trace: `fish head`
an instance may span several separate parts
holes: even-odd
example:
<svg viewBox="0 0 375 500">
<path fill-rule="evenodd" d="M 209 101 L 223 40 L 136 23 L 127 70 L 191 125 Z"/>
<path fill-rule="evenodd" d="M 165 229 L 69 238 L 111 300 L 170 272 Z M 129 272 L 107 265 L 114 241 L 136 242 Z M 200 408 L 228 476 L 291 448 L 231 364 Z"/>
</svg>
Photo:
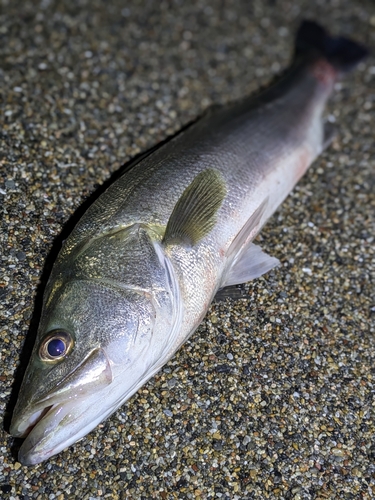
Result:
<svg viewBox="0 0 375 500">
<path fill-rule="evenodd" d="M 19 451 L 19 461 L 26 465 L 32 465 L 45 460 L 83 437 L 118 408 L 139 386 L 139 381 L 149 372 L 154 360 L 153 356 L 148 356 L 158 313 L 153 298 L 148 294 L 138 290 L 122 289 L 109 283 L 92 280 L 71 280 L 59 286 L 57 293 L 53 292 L 57 282 L 48 285 L 42 316 L 34 348 L 27 368 L 13 415 L 10 432 L 14 437 L 26 437 Z"/>
</svg>

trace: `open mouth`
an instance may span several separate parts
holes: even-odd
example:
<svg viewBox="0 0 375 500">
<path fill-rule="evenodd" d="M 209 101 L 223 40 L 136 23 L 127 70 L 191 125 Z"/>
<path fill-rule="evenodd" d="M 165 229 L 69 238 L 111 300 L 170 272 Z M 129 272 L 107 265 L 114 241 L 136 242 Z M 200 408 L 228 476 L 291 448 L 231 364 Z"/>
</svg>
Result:
<svg viewBox="0 0 375 500">
<path fill-rule="evenodd" d="M 32 414 L 29 418 L 24 420 L 20 422 L 18 426 L 12 423 L 11 433 L 14 437 L 25 438 L 32 430 L 46 415 L 53 407 L 53 404 Z"/>
<path fill-rule="evenodd" d="M 69 434 L 69 426 L 61 425 L 64 419 L 70 420 L 72 411 L 77 401 L 69 401 L 59 402 L 45 407 L 37 411 L 26 417 L 20 418 L 11 425 L 11 434 L 16 437 L 26 437 L 19 451 L 19 461 L 26 465 L 32 465 L 44 460 L 67 446 L 66 441 L 67 434 Z M 65 428 L 68 432 L 63 432 Z"/>
<path fill-rule="evenodd" d="M 19 461 L 27 466 L 38 463 L 57 453 L 85 435 L 103 419 L 98 417 L 102 414 L 101 406 L 96 403 L 102 395 L 101 391 L 109 386 L 112 381 L 112 371 L 108 358 L 102 348 L 96 348 L 80 364 L 41 399 L 37 402 L 32 401 L 28 387 L 22 387 L 14 412 L 10 432 L 14 437 L 26 438 L 19 452 Z"/>
<path fill-rule="evenodd" d="M 11 425 L 11 434 L 16 437 L 26 437 L 19 451 L 18 460 L 24 465 L 35 465 L 47 459 L 63 450 L 82 438 L 113 412 L 113 407 L 103 408 L 103 404 L 98 404 L 98 400 L 102 401 L 102 397 L 96 393 L 90 397 L 84 396 L 69 399 L 61 400 L 27 415 L 19 415 Z"/>
</svg>

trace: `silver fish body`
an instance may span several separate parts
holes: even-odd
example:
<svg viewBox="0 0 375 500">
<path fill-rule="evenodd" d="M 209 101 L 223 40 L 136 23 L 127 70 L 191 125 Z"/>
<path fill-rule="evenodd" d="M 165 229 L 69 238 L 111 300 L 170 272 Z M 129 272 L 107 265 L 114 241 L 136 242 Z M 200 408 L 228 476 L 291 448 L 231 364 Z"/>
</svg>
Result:
<svg viewBox="0 0 375 500">
<path fill-rule="evenodd" d="M 285 78 L 262 94 L 209 112 L 199 121 L 136 164 L 113 184 L 86 212 L 61 249 L 45 291 L 43 311 L 34 350 L 26 373 L 12 421 L 11 433 L 16 436 L 27 436 L 20 450 L 20 462 L 34 464 L 47 459 L 81 438 L 120 406 L 166 363 L 199 325 L 217 291 L 226 286 L 247 281 L 266 272 L 277 264 L 277 259 L 267 256 L 251 241 L 326 145 L 322 115 L 343 62 L 325 55 L 322 47 L 314 47 L 299 57 Z M 317 38 L 326 36 L 327 43 L 331 40 L 319 26 L 310 23 L 310 29 Z M 359 49 L 355 62 L 364 55 L 356 44 L 346 41 Z M 308 30 L 306 23 L 299 36 L 301 41 Z"/>
</svg>

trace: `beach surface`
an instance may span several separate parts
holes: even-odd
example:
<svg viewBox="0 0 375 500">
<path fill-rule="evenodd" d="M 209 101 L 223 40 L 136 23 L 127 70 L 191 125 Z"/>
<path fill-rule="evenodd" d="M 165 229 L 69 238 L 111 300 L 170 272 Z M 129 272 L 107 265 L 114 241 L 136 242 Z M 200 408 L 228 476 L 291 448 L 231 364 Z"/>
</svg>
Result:
<svg viewBox="0 0 375 500">
<path fill-rule="evenodd" d="M 26 468 L 16 461 L 19 444 L 6 431 L 38 323 L 44 286 L 61 244 L 93 197 L 127 161 L 171 136 L 214 104 L 229 102 L 264 87 L 291 62 L 295 32 L 302 19 L 315 19 L 334 33 L 346 35 L 371 47 L 375 46 L 375 4 L 369 0 L 337 0 L 328 2 L 219 0 L 186 2 L 56 1 L 2 2 L 0 17 L 0 214 L 0 406 L 4 421 L 0 435 L 0 498 L 13 500 L 46 499 L 216 499 L 227 500 L 264 499 L 370 499 L 375 497 L 375 293 L 375 61 L 370 57 L 339 84 L 326 112 L 338 131 L 335 139 L 256 238 L 263 249 L 280 260 L 282 266 L 242 287 L 243 299 L 213 303 L 199 329 L 164 368 L 115 414 L 78 443 L 42 464 Z"/>
</svg>

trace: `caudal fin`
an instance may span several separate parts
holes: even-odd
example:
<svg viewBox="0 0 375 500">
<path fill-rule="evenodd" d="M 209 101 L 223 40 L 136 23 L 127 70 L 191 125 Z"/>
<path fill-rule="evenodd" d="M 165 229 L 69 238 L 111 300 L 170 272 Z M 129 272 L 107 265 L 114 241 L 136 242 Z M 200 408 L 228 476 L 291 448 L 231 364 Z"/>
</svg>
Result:
<svg viewBox="0 0 375 500">
<path fill-rule="evenodd" d="M 333 37 L 322 27 L 317 23 L 313 21 L 303 21 L 297 33 L 296 40 L 296 56 L 308 53 L 316 54 L 325 58 L 337 70 L 341 72 L 346 72 L 352 69 L 369 54 L 368 49 L 364 46 L 345 37 Z"/>
</svg>

